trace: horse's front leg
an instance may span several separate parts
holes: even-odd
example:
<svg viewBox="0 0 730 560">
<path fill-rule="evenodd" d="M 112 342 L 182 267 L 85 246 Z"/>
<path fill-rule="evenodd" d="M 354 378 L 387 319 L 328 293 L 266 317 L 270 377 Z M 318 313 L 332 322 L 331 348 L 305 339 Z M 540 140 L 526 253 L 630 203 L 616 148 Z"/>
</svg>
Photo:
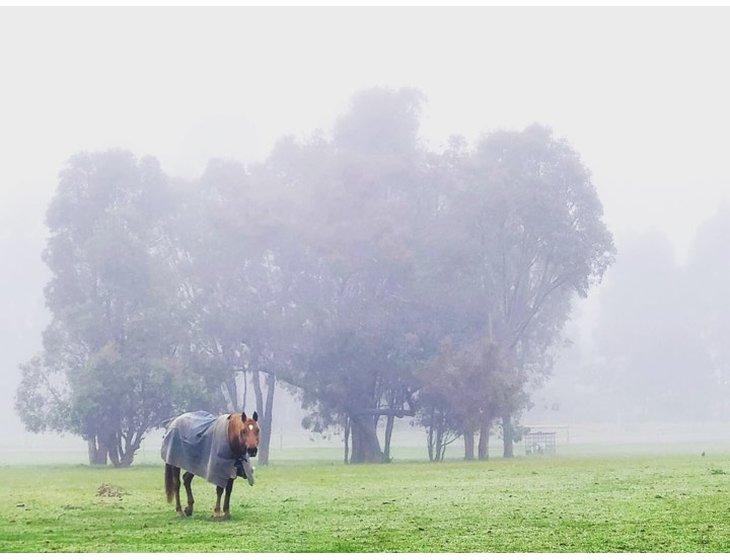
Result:
<svg viewBox="0 0 730 560">
<path fill-rule="evenodd" d="M 220 486 L 216 486 L 216 491 L 217 497 L 213 515 L 214 518 L 220 518 L 221 514 L 221 498 L 223 494 L 224 488 Z"/>
<path fill-rule="evenodd" d="M 235 479 L 229 479 L 225 489 L 225 496 L 223 508 L 223 519 L 230 519 L 230 499 L 232 491 L 233 485 Z"/>
<path fill-rule="evenodd" d="M 184 510 L 185 516 L 191 516 L 193 512 L 193 506 L 194 502 L 191 485 L 191 482 L 194 477 L 193 473 L 187 472 L 183 476 L 183 481 L 185 488 L 187 496 L 187 506 Z"/>
</svg>

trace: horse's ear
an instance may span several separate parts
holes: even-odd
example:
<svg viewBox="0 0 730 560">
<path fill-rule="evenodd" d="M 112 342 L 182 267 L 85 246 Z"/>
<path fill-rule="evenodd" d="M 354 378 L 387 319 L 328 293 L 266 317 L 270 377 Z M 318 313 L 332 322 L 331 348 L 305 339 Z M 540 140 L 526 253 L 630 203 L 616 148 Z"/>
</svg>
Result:
<svg viewBox="0 0 730 560">
<path fill-rule="evenodd" d="M 246 422 L 247 417 L 245 413 L 246 412 L 242 412 L 241 417 L 242 415 L 242 421 Z"/>
<path fill-rule="evenodd" d="M 258 414 L 255 410 L 252 417 L 254 421 L 258 421 Z"/>
</svg>

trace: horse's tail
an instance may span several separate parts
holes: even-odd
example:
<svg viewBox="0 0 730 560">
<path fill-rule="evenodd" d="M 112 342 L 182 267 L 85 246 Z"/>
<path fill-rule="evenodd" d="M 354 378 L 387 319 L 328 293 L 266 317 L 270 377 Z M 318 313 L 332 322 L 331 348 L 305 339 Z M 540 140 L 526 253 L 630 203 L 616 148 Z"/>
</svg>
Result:
<svg viewBox="0 0 730 560">
<path fill-rule="evenodd" d="M 168 504 L 171 503 L 174 497 L 175 489 L 175 482 L 174 469 L 173 465 L 165 463 L 165 491 Z"/>
</svg>

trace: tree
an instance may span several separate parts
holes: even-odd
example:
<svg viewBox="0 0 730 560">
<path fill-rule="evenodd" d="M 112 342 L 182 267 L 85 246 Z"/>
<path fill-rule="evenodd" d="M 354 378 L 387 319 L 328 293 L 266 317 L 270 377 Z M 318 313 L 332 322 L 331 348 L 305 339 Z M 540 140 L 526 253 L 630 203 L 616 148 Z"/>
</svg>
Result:
<svg viewBox="0 0 730 560">
<path fill-rule="evenodd" d="M 458 170 L 452 189 L 444 193 L 439 231 L 450 230 L 441 243 L 439 260 L 449 263 L 452 278 L 448 285 L 459 286 L 461 302 L 468 301 L 472 311 L 467 322 L 478 333 L 481 329 L 496 346 L 516 381 L 503 386 L 512 390 L 503 394 L 501 412 L 506 456 L 511 456 L 511 418 L 528 402 L 524 397 L 524 384 L 529 378 L 548 373 L 550 361 L 545 359 L 569 314 L 573 296 L 585 297 L 590 286 L 599 280 L 612 261 L 614 250 L 611 236 L 602 219 L 602 208 L 589 174 L 577 155 L 565 141 L 555 139 L 547 128 L 534 125 L 521 132 L 495 132 L 485 137 L 472 153 L 461 149 L 447 152 L 450 167 Z"/>
<path fill-rule="evenodd" d="M 676 263 L 670 242 L 661 234 L 649 233 L 632 237 L 622 244 L 620 256 L 600 296 L 596 347 L 602 363 L 601 371 L 605 385 L 604 398 L 612 403 L 617 421 L 684 419 L 689 420 L 707 419 L 711 412 L 707 396 L 716 394 L 719 389 L 710 356 L 697 326 L 692 319 L 697 301 L 694 296 L 702 292 L 691 288 L 684 270 Z"/>
<path fill-rule="evenodd" d="M 177 251 L 180 287 L 178 305 L 187 312 L 189 336 L 193 343 L 187 355 L 193 367 L 202 372 L 210 391 L 216 396 L 218 410 L 240 410 L 248 383 L 252 386 L 261 426 L 259 465 L 268 462 L 277 374 L 286 373 L 288 359 L 287 328 L 293 328 L 290 291 L 301 267 L 297 241 L 286 220 L 288 209 L 286 197 L 278 190 L 282 185 L 268 164 L 248 167 L 233 161 L 214 160 L 210 162 L 203 176 L 189 187 L 172 226 Z"/>
<path fill-rule="evenodd" d="M 47 221 L 51 234 L 43 257 L 53 275 L 45 290 L 46 304 L 54 317 L 43 337 L 43 353 L 20 368 L 23 375 L 16 405 L 29 430 L 73 431 L 88 442 L 91 463 L 105 462 L 107 455 L 116 467 L 130 465 L 145 433 L 176 410 L 174 382 L 186 380 L 178 360 L 180 341 L 176 327 L 179 323 L 166 279 L 170 277 L 170 247 L 163 228 L 171 200 L 168 181 L 154 159 L 138 159 L 126 151 L 74 155 L 60 177 L 57 192 L 48 210 Z M 46 421 L 38 416 L 49 413 Z"/>
<path fill-rule="evenodd" d="M 411 243 L 413 217 L 419 192 L 423 155 L 417 143 L 418 115 L 422 96 L 414 91 L 373 89 L 355 96 L 351 110 L 339 119 L 331 142 L 317 137 L 302 145 L 289 142 L 279 148 L 280 173 L 300 194 L 303 205 L 295 225 L 307 256 L 297 303 L 305 310 L 304 337 L 297 356 L 298 377 L 292 381 L 302 389 L 304 402 L 313 412 L 308 424 L 317 430 L 335 425 L 347 428 L 352 441 L 350 462 L 378 462 L 386 460 L 377 433 L 378 420 L 385 415 L 392 430 L 392 417 L 414 414 L 408 403 L 412 390 L 409 386 L 411 355 L 419 345 L 408 345 L 414 331 L 412 306 L 413 270 Z"/>
<path fill-rule="evenodd" d="M 692 303 L 686 304 L 694 332 L 699 334 L 708 357 L 711 362 L 713 389 L 705 394 L 714 396 L 708 404 L 709 412 L 720 419 L 727 419 L 730 415 L 730 350 L 726 342 L 730 339 L 730 267 L 726 259 L 727 248 L 730 243 L 730 203 L 725 201 L 711 218 L 700 226 L 690 251 L 687 267 L 687 301 Z M 697 376 L 700 372 L 688 369 L 686 374 L 691 377 Z M 700 388 L 705 383 L 699 382 Z"/>
<path fill-rule="evenodd" d="M 443 460 L 445 447 L 459 436 L 463 436 L 465 443 L 465 460 L 475 459 L 474 436 L 479 432 L 478 459 L 488 458 L 488 442 L 492 423 L 504 401 L 505 384 L 515 379 L 504 370 L 505 364 L 501 362 L 496 345 L 488 338 L 475 340 L 456 348 L 450 339 L 443 339 L 439 353 L 418 373 L 422 384 L 419 395 L 420 421 L 428 430 L 427 446 L 430 460 L 435 461 Z"/>
<path fill-rule="evenodd" d="M 73 430 L 88 441 L 92 461 L 108 457 L 116 464 L 129 464 L 146 431 L 183 404 L 206 403 L 216 410 L 239 410 L 251 385 L 262 425 L 260 463 L 267 463 L 277 381 L 297 387 L 309 412 L 305 425 L 315 430 L 345 428 L 346 462 L 388 462 L 396 419 L 414 415 L 420 402 L 420 420 L 428 427 L 430 456 L 439 461 L 452 437 L 464 436 L 466 458 L 487 457 L 489 435 L 496 420 L 501 422 L 506 456 L 511 456 L 515 417 L 528 405 L 527 387 L 549 374 L 555 346 L 575 296 L 585 296 L 613 259 L 613 247 L 589 173 L 573 150 L 543 127 L 487 135 L 474 150 L 456 136 L 442 154 L 428 151 L 418 139 L 422 95 L 416 90 L 375 88 L 358 93 L 329 138 L 317 134 L 305 140 L 282 139 L 267 160 L 253 166 L 214 159 L 197 181 L 169 181 L 154 160 L 120 152 L 76 156 L 64 172 L 47 217 L 52 234 L 45 257 L 54 276 L 45 293 L 53 319 L 44 336 L 44 353 L 26 364 L 17 402 L 29 428 Z"/>
</svg>

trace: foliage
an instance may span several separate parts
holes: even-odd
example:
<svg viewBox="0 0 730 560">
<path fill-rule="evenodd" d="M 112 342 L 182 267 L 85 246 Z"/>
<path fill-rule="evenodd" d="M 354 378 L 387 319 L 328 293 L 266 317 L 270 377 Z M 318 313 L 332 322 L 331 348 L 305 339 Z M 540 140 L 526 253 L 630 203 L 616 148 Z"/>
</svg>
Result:
<svg viewBox="0 0 730 560">
<path fill-rule="evenodd" d="M 127 152 L 113 151 L 95 154 L 80 154 L 71 159 L 61 175 L 56 194 L 48 210 L 47 220 L 51 234 L 43 257 L 53 275 L 45 290 L 46 302 L 53 318 L 43 337 L 44 353 L 25 365 L 16 405 L 29 429 L 71 431 L 82 436 L 89 444 L 91 462 L 105 462 L 107 456 L 116 465 L 129 465 L 145 433 L 193 399 L 197 393 L 177 389 L 174 382 L 186 377 L 178 373 L 185 368 L 176 360 L 177 350 L 183 342 L 177 308 L 173 305 L 170 260 L 171 249 L 163 226 L 171 204 L 169 186 L 156 161 L 149 158 L 138 160 Z M 179 386 L 189 386 L 188 379 Z"/>
<path fill-rule="evenodd" d="M 623 421 L 667 419 L 704 420 L 711 414 L 708 397 L 720 389 L 714 374 L 711 360 L 696 324 L 690 320 L 690 310 L 696 303 L 695 295 L 687 282 L 687 275 L 676 263 L 668 240 L 657 234 L 645 234 L 634 238 L 623 245 L 621 255 L 600 297 L 599 327 L 596 331 L 597 352 L 602 359 L 599 370 L 603 377 L 605 398 L 614 404 L 616 418 Z"/>
<path fill-rule="evenodd" d="M 491 418 L 502 417 L 504 424 L 511 424 L 511 417 L 527 406 L 526 384 L 542 379 L 550 373 L 553 352 L 575 296 L 585 297 L 591 284 L 598 282 L 613 259 L 613 241 L 602 219 L 602 209 L 587 169 L 565 141 L 554 139 L 549 130 L 536 125 L 519 132 L 496 132 L 486 136 L 472 152 L 461 142 L 455 139 L 439 163 L 437 175 L 445 187 L 440 193 L 439 211 L 434 219 L 433 245 L 424 249 L 424 276 L 429 277 L 430 299 L 437 301 L 443 336 L 448 336 L 466 352 L 456 359 L 458 380 L 444 385 L 444 399 L 457 394 L 460 384 L 474 390 L 464 393 L 482 404 L 456 399 L 449 413 L 455 417 L 466 414 L 466 420 L 455 420 L 465 432 L 490 429 Z M 463 363 L 467 355 L 478 356 L 482 347 L 495 346 L 499 355 L 501 382 L 488 387 L 492 366 Z"/>
<path fill-rule="evenodd" d="M 443 152 L 430 151 L 418 138 L 423 97 L 417 90 L 375 88 L 358 93 L 329 136 L 281 140 L 266 161 L 252 165 L 216 160 L 193 182 L 167 179 L 155 160 L 119 151 L 74 156 L 62 174 L 47 217 L 51 235 L 44 257 L 53 274 L 45 298 L 54 319 L 44 334 L 44 353 L 24 366 L 17 407 L 29 428 L 74 431 L 90 441 L 90 454 L 108 455 L 115 464 L 128 464 L 145 433 L 181 407 L 197 401 L 218 410 L 238 410 L 251 380 L 262 421 L 262 462 L 268 457 L 274 391 L 278 378 L 297 388 L 309 415 L 304 424 L 317 431 L 343 427 L 353 462 L 387 461 L 395 417 L 416 416 L 418 403 L 437 460 L 450 438 L 479 431 L 484 445 L 496 418 L 502 420 L 506 455 L 511 453 L 514 420 L 529 403 L 527 387 L 546 377 L 574 297 L 584 297 L 613 260 L 613 246 L 589 172 L 569 145 L 538 124 L 519 132 L 493 132 L 472 148 L 455 136 Z M 377 429 L 385 418 L 385 438 L 382 447 Z"/>
<path fill-rule="evenodd" d="M 334 424 L 352 424 L 352 461 L 379 461 L 384 459 L 375 431 L 379 417 L 410 414 L 407 403 L 413 390 L 409 385 L 409 363 L 417 349 L 413 336 L 417 315 L 413 312 L 414 288 L 413 219 L 419 196 L 422 152 L 416 142 L 420 96 L 410 91 L 373 90 L 355 97 L 351 110 L 339 119 L 332 142 L 316 138 L 303 145 L 288 144 L 275 153 L 276 163 L 292 188 L 301 191 L 302 209 L 293 226 L 306 254 L 296 304 L 304 315 L 304 331 L 295 359 L 297 375 L 291 380 L 303 390 L 303 403 L 313 409 L 309 424 L 321 430 Z"/>
</svg>

